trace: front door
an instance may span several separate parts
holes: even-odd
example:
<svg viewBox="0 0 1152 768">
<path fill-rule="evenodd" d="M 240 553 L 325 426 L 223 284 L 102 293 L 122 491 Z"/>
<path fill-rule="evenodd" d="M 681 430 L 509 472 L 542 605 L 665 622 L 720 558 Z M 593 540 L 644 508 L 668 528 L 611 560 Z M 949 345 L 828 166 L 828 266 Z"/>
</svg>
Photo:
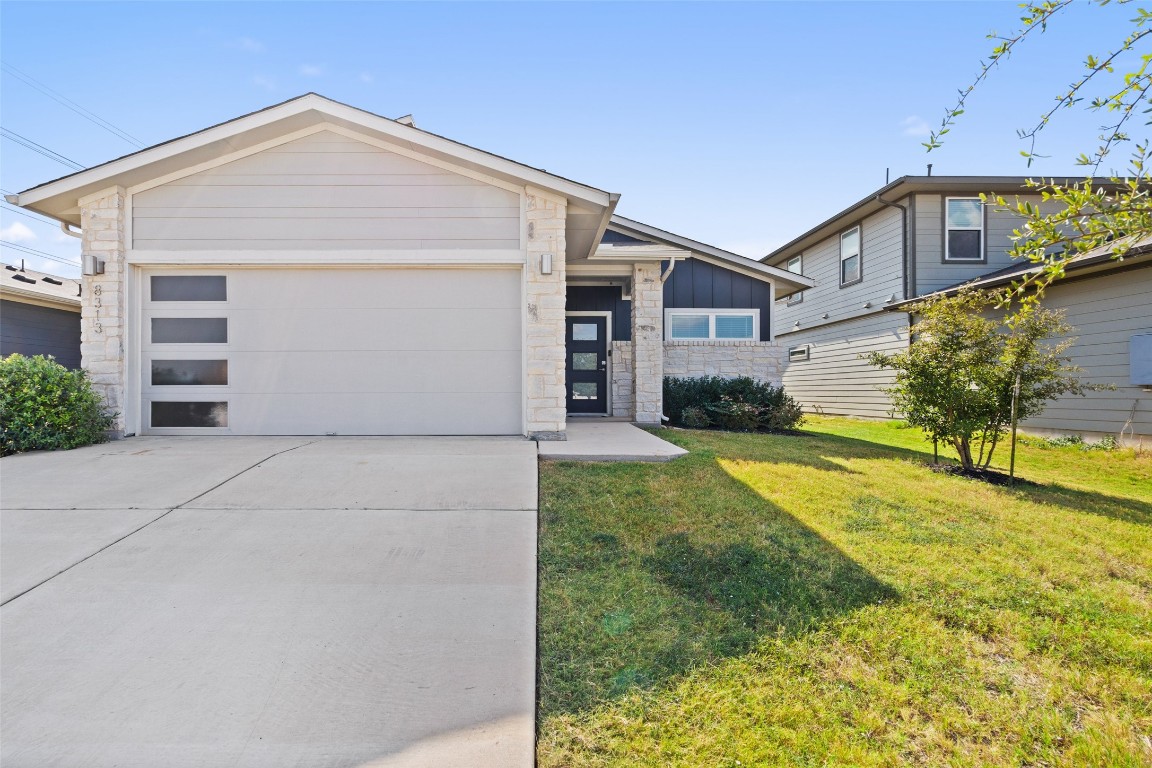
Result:
<svg viewBox="0 0 1152 768">
<path fill-rule="evenodd" d="M 608 341 L 607 334 L 609 325 L 605 316 L 568 316 L 566 327 L 566 348 L 567 358 L 566 369 L 567 409 L 568 413 L 607 414 L 608 402 Z"/>
</svg>

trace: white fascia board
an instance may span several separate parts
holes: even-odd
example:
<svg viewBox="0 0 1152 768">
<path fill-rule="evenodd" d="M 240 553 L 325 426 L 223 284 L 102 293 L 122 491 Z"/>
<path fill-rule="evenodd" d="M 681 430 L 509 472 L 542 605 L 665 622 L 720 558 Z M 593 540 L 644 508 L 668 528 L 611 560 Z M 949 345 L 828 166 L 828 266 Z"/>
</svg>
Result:
<svg viewBox="0 0 1152 768">
<path fill-rule="evenodd" d="M 81 304 L 79 297 L 71 298 L 24 289 L 16 286 L 4 284 L 0 286 L 0 298 L 21 303 L 79 312 Z"/>
<path fill-rule="evenodd" d="M 66 193 L 70 190 L 90 186 L 153 163 L 158 163 L 195 149 L 310 111 L 351 123 L 387 136 L 395 143 L 415 151 L 430 151 L 487 169 L 598 207 L 607 207 L 610 201 L 608 193 L 475 149 L 404 124 L 335 102 L 313 93 L 299 98 L 144 150 L 21 193 L 17 197 L 17 206 L 34 206 L 37 202 Z"/>
<path fill-rule="evenodd" d="M 617 229 L 625 230 L 632 234 L 659 240 L 692 250 L 693 256 L 710 263 L 730 269 L 754 278 L 766 281 L 770 279 L 775 280 L 781 287 L 792 288 L 793 292 L 815 287 L 815 280 L 745 257 L 638 222 L 614 215 L 612 223 Z M 778 290 L 780 296 L 786 295 Z"/>
<path fill-rule="evenodd" d="M 614 244 L 600 244 L 588 261 L 597 262 L 643 262 L 673 260 L 683 260 L 692 256 L 691 251 L 663 246 Z"/>
</svg>

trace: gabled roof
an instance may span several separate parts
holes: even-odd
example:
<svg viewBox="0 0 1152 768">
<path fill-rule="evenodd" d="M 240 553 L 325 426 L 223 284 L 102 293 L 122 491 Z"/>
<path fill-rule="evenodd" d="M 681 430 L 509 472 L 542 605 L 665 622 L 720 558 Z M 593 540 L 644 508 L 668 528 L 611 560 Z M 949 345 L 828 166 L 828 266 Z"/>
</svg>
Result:
<svg viewBox="0 0 1152 768">
<path fill-rule="evenodd" d="M 1086 276 L 1091 274 L 1112 272 L 1138 264 L 1142 266 L 1152 266 L 1152 235 L 1134 241 L 1124 250 L 1122 259 L 1116 256 L 1116 244 L 1109 244 L 1072 257 L 1066 261 L 1064 268 L 1066 276 Z M 953 285 L 943 289 L 911 299 L 904 300 L 885 307 L 889 311 L 903 311 L 908 305 L 932 297 L 953 295 L 966 288 L 979 290 L 1004 287 L 1023 277 L 1038 274 L 1043 270 L 1043 266 L 1029 261 L 1023 261 L 986 274 L 975 279 Z"/>
<path fill-rule="evenodd" d="M 694 257 L 763 280 L 772 279 L 777 285 L 776 296 L 781 298 L 815 286 L 814 280 L 722 249 L 617 215 L 612 215 L 608 226 L 610 230 L 638 240 L 654 241 L 691 251 Z"/>
<path fill-rule="evenodd" d="M 80 283 L 76 280 L 5 264 L 0 270 L 0 297 L 9 300 L 54 307 L 78 312 L 80 308 Z"/>
<path fill-rule="evenodd" d="M 830 237 L 851 224 L 887 207 L 883 201 L 894 203 L 911 194 L 922 192 L 951 193 L 974 195 L 982 193 L 1021 194 L 1037 191 L 1027 189 L 1026 183 L 1030 177 L 1014 176 L 903 176 L 877 190 L 827 219 L 761 259 L 763 263 L 779 264 Z M 1081 183 L 1084 179 L 1057 179 L 1061 183 L 1070 184 Z"/>
<path fill-rule="evenodd" d="M 31 188 L 8 198 L 9 202 L 78 226 L 79 222 L 78 199 L 115 185 L 128 187 L 253 147 L 290 133 L 324 123 L 341 126 L 462 167 L 519 184 L 530 184 L 595 209 L 607 209 L 614 196 L 607 192 L 471 147 L 403 122 L 397 121 L 309 92 L 292 99 Z"/>
</svg>

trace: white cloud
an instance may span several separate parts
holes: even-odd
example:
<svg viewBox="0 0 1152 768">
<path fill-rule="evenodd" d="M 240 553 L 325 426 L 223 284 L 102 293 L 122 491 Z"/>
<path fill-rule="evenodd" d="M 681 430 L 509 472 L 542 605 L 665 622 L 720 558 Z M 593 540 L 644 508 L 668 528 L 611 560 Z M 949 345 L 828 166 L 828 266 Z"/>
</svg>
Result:
<svg viewBox="0 0 1152 768">
<path fill-rule="evenodd" d="M 244 36 L 232 41 L 231 46 L 245 52 L 254 53 L 263 53 L 266 49 L 265 45 L 260 41 L 250 37 Z"/>
<path fill-rule="evenodd" d="M 323 67 L 311 64 L 304 64 L 299 67 L 299 73 L 304 76 L 309 77 L 317 77 L 323 74 Z"/>
<path fill-rule="evenodd" d="M 901 121 L 902 131 L 903 135 L 907 136 L 922 137 L 929 136 L 931 132 L 929 124 L 922 118 L 916 115 L 912 115 Z"/>
<path fill-rule="evenodd" d="M 29 227 L 18 221 L 0 229 L 0 238 L 14 242 L 30 242 L 38 239 L 37 235 Z"/>
<path fill-rule="evenodd" d="M 275 79 L 264 75 L 254 75 L 251 80 L 252 84 L 269 91 L 275 91 L 277 88 L 277 84 Z"/>
<path fill-rule="evenodd" d="M 368 72 L 362 72 L 359 76 L 359 81 L 366 84 L 370 84 L 374 82 L 375 78 L 373 74 Z"/>
</svg>

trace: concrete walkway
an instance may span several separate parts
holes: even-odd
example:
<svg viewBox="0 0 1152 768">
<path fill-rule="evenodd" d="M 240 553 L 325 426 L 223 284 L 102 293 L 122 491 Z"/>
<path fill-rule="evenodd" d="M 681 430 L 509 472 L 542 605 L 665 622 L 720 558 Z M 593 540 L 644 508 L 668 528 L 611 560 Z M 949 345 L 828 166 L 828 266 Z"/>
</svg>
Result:
<svg viewBox="0 0 1152 768">
<path fill-rule="evenodd" d="M 445 438 L 189 438 L 136 438 L 69 452 L 3 458 L 0 527 L 0 763 L 7 766 L 531 766 L 534 758 L 536 446 L 519 439 Z"/>
<path fill-rule="evenodd" d="M 540 441 L 539 446 L 540 459 L 548 460 L 665 462 L 687 454 L 685 450 L 627 422 L 600 420 L 583 420 L 569 419 L 567 423 L 567 441 Z"/>
</svg>

